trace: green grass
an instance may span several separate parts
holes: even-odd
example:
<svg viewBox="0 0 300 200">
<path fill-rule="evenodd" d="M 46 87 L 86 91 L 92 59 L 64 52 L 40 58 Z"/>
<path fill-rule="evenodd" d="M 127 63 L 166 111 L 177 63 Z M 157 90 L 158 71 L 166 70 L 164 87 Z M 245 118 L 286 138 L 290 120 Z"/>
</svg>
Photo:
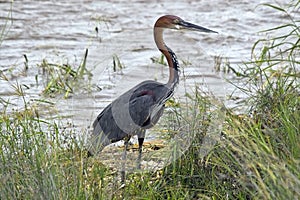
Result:
<svg viewBox="0 0 300 200">
<path fill-rule="evenodd" d="M 122 71 L 123 68 L 125 68 L 124 64 L 122 64 L 118 56 L 117 55 L 113 55 L 113 72 Z"/>
<path fill-rule="evenodd" d="M 166 63 L 165 58 L 163 54 L 162 54 L 158 57 L 151 57 L 151 61 L 154 63 L 156 63 L 162 65 L 167 66 L 167 61 Z"/>
<path fill-rule="evenodd" d="M 186 102 L 178 102 L 174 100 L 167 103 L 171 110 L 165 113 L 157 129 L 167 132 L 165 138 L 171 138 L 177 133 L 188 130 L 187 134 L 194 137 L 193 141 L 184 154 L 171 162 L 162 169 L 155 171 L 128 173 L 125 186 L 121 185 L 116 171 L 105 166 L 96 158 L 88 158 L 81 142 L 74 137 L 79 133 L 72 129 L 64 129 L 59 121 L 51 121 L 41 118 L 38 109 L 24 99 L 24 108 L 8 112 L 13 105 L 7 100 L 0 98 L 0 102 L 4 108 L 0 113 L 0 199 L 300 199 L 300 103 L 299 48 L 300 35 L 298 27 L 299 21 L 295 21 L 289 13 L 292 9 L 299 10 L 299 3 L 295 0 L 293 5 L 286 10 L 273 5 L 265 5 L 277 12 L 286 13 L 290 18 L 291 22 L 286 25 L 282 25 L 266 31 L 272 33 L 287 27 L 290 31 L 285 36 L 279 35 L 267 40 L 263 39 L 254 44 L 252 54 L 252 61 L 247 63 L 238 71 L 231 70 L 226 73 L 233 73 L 244 83 L 244 87 L 232 85 L 237 89 L 248 94 L 248 98 L 240 103 L 240 107 L 247 108 L 244 114 L 235 114 L 234 110 L 224 107 L 213 98 L 203 94 L 196 86 L 194 94 L 186 94 Z M 72 77 L 81 77 L 87 73 L 84 61 L 81 67 L 75 70 L 66 66 L 55 66 L 66 79 L 61 83 L 69 83 L 70 78 L 75 86 L 78 79 Z M 212 131 L 220 131 L 220 137 L 206 154 L 202 153 L 206 142 L 204 138 Z M 15 85 L 16 95 L 23 97 L 22 87 Z M 53 76 L 55 72 L 48 70 L 48 75 L 56 80 Z M 115 68 L 118 69 L 118 58 L 114 58 Z M 61 89 L 65 95 L 67 86 Z M 216 126 L 222 125 L 220 130 Z M 5 79 L 4 73 L 1 78 Z"/>
<path fill-rule="evenodd" d="M 38 67 L 42 69 L 43 80 L 46 80 L 44 84 L 45 86 L 43 93 L 44 95 L 52 97 L 63 94 L 65 98 L 68 98 L 76 89 L 81 88 L 80 86 L 87 81 L 90 82 L 92 75 L 90 71 L 86 69 L 86 64 L 88 53 L 87 48 L 85 54 L 81 63 L 77 68 L 75 68 L 68 64 L 57 64 L 49 63 L 44 59 Z M 37 77 L 36 79 L 37 83 L 38 81 Z M 87 87 L 90 87 L 87 83 Z M 25 66 L 26 64 L 28 62 L 25 62 Z"/>
<path fill-rule="evenodd" d="M 103 180 L 103 176 L 106 170 L 100 163 L 94 165 L 92 161 L 88 163 L 96 167 L 89 168 L 89 174 L 98 174 L 91 179 L 85 175 L 86 164 L 83 161 L 87 152 L 79 150 L 79 145 L 77 141 L 73 138 L 76 133 L 63 131 L 56 123 L 50 123 L 38 118 L 37 111 L 27 106 L 24 111 L 16 111 L 11 114 L 3 112 L 0 117 L 1 127 L 1 135 L 0 140 L 1 148 L 0 177 L 2 182 L 0 184 L 0 199 L 7 199 L 84 199 L 87 197 L 91 199 L 96 196 L 102 196 L 101 189 L 99 185 Z M 69 142 L 64 142 L 67 137 Z M 92 189 L 94 192 L 89 193 Z M 103 183 L 102 187 L 106 186 Z"/>
<path fill-rule="evenodd" d="M 13 2 L 11 2 L 11 6 L 9 12 L 8 11 L 6 18 L 5 16 L 1 16 L 5 21 L 5 22 L 0 29 L 0 47 L 2 43 L 9 32 L 10 29 L 13 23 L 12 16 L 12 10 Z"/>
</svg>

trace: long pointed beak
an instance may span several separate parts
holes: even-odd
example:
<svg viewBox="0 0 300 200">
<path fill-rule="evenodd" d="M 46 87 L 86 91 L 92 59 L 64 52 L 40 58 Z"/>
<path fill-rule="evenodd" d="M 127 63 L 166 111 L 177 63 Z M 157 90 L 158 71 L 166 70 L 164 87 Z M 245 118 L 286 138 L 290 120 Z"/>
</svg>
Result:
<svg viewBox="0 0 300 200">
<path fill-rule="evenodd" d="M 183 22 L 179 22 L 181 23 L 179 24 L 180 28 L 185 29 L 197 31 L 211 33 L 218 33 L 218 32 L 205 28 L 201 26 L 196 25 L 185 21 L 181 21 Z"/>
</svg>

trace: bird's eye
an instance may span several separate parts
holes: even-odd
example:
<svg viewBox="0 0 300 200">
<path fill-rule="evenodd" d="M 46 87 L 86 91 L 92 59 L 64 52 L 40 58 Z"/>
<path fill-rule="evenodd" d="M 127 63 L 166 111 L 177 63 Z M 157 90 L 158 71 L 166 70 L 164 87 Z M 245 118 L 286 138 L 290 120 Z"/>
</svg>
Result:
<svg viewBox="0 0 300 200">
<path fill-rule="evenodd" d="M 178 19 L 174 19 L 173 22 L 174 24 L 178 24 L 179 22 L 179 20 Z"/>
</svg>

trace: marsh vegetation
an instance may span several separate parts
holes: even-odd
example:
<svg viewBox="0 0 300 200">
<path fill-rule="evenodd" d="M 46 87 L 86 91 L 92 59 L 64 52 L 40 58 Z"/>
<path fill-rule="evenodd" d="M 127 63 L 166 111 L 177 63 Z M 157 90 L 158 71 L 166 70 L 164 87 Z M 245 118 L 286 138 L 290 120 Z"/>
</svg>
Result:
<svg viewBox="0 0 300 200">
<path fill-rule="evenodd" d="M 9 99 L 0 98 L 0 103 L 3 108 L 0 112 L 0 199 L 300 199 L 300 193 L 300 55 L 300 40 L 299 19 L 295 19 L 291 13 L 299 11 L 300 2 L 293 0 L 293 4 L 286 8 L 268 4 L 264 5 L 289 18 L 289 22 L 265 31 L 272 34 L 273 38 L 262 38 L 253 45 L 251 59 L 235 70 L 231 70 L 230 63 L 218 61 L 217 69 L 224 69 L 234 77 L 234 81 L 228 80 L 237 91 L 245 93 L 247 97 L 238 103 L 234 109 L 221 105 L 225 114 L 218 140 L 206 155 L 200 153 L 209 125 L 214 119 L 212 115 L 216 100 L 195 86 L 194 93 L 187 93 L 185 103 L 173 99 L 167 103 L 169 109 L 155 130 L 164 132 L 164 139 L 168 140 L 182 130 L 182 126 L 188 126 L 195 137 L 188 148 L 180 157 L 162 168 L 154 171 L 134 172 L 128 174 L 125 186 L 121 186 L 118 176 L 118 171 L 105 165 L 98 158 L 88 158 L 83 142 L 75 136 L 78 130 L 70 128 L 66 129 L 58 119 L 54 120 L 44 116 L 53 110 L 52 96 L 60 95 L 71 99 L 71 94 L 84 92 L 93 87 L 89 82 L 92 72 L 86 69 L 87 51 L 78 67 L 67 64 L 54 64 L 43 60 L 38 66 L 41 71 L 39 76 L 44 76 L 43 83 L 37 78 L 37 84 L 42 84 L 43 88 L 40 99 L 30 101 L 24 97 L 25 84 L 11 81 L 10 71 L 1 71 L 0 78 L 12 86 L 16 96 L 21 97 L 23 106 L 16 109 Z M 125 67 L 116 54 L 112 59 L 112 72 L 121 71 Z M 153 62 L 164 64 L 163 58 L 152 58 Z M 2 29 L 0 41 L 5 37 L 6 31 Z M 243 108 L 241 113 L 239 107 Z"/>
</svg>

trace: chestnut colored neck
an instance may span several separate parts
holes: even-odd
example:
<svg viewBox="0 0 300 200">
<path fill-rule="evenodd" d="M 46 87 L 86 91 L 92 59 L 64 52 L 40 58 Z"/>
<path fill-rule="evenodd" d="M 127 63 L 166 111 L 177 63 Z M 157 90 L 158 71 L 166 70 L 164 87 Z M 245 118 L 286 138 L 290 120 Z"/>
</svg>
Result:
<svg viewBox="0 0 300 200">
<path fill-rule="evenodd" d="M 156 44 L 158 48 L 166 58 L 168 63 L 169 69 L 169 80 L 167 84 L 165 84 L 173 88 L 178 84 L 179 80 L 179 66 L 176 55 L 175 54 L 164 42 L 163 37 L 163 28 L 154 26 L 154 39 Z"/>
</svg>

